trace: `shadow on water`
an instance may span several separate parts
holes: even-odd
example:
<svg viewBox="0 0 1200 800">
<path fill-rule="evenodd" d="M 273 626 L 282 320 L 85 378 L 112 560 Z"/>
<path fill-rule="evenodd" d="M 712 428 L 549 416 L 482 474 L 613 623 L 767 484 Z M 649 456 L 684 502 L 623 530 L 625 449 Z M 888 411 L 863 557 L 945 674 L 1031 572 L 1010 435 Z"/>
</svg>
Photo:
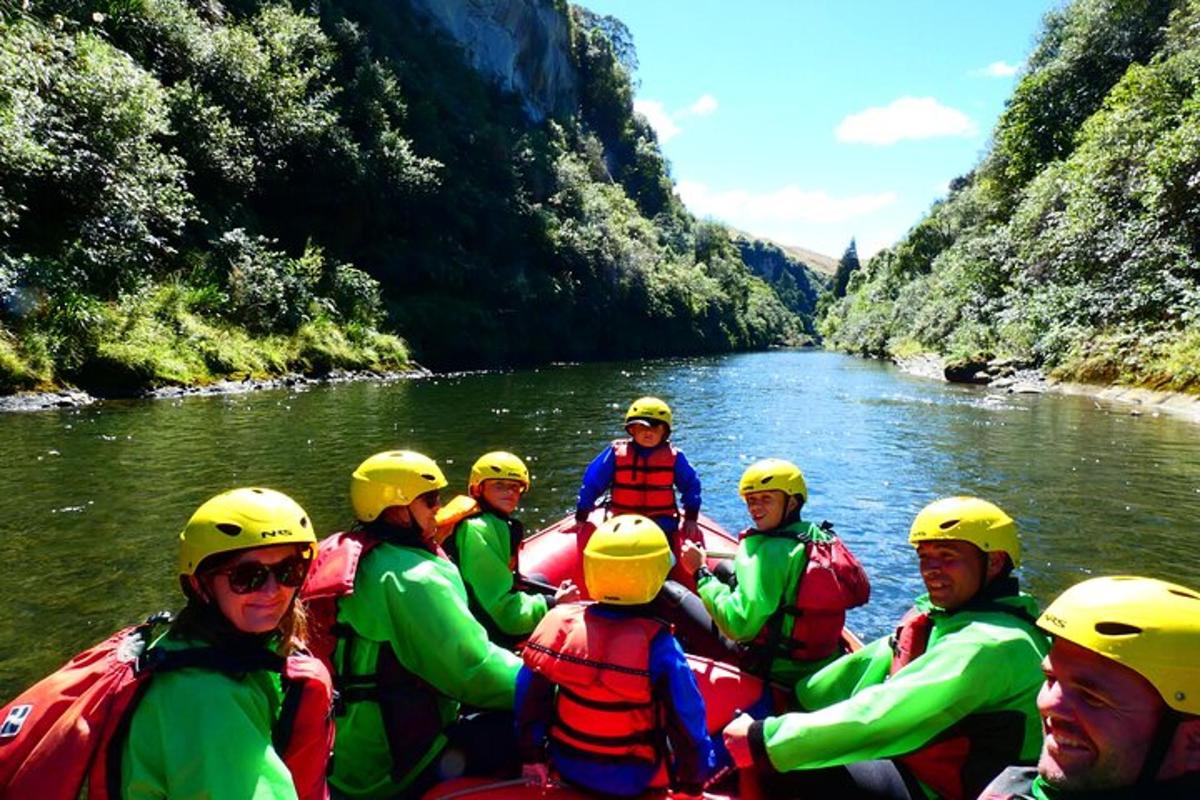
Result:
<svg viewBox="0 0 1200 800">
<path fill-rule="evenodd" d="M 288 491 L 310 512 L 320 533 L 332 532 L 349 523 L 346 489 L 350 472 L 367 454 L 403 445 L 438 457 L 455 489 L 463 486 L 472 459 L 488 449 L 512 449 L 528 460 L 536 482 L 520 515 L 533 528 L 570 510 L 583 466 L 615 435 L 628 402 L 638 394 L 659 394 L 672 403 L 678 423 L 674 438 L 702 476 L 706 511 L 733 530 L 746 523 L 735 482 L 748 462 L 772 454 L 799 462 L 810 484 L 809 519 L 830 519 L 864 562 L 875 584 L 871 606 L 852 613 L 851 623 L 867 637 L 887 632 L 921 588 L 906 534 L 914 513 L 936 496 L 974 492 L 995 501 L 1019 520 L 1026 550 L 1023 580 L 1043 601 L 1087 574 L 1142 573 L 1194 584 L 1200 571 L 1200 428 L 1174 419 L 1101 413 L 1084 397 L 990 395 L 983 389 L 943 385 L 903 375 L 886 365 L 821 352 L 778 352 L 698 359 L 555 366 L 521 372 L 454 375 L 391 383 L 363 383 L 222 397 L 108 404 L 81 410 L 0 416 L 0 554 L 7 579 L 0 611 L 0 699 L 7 698 L 74 652 L 144 614 L 180 603 L 174 573 L 177 533 L 195 506 L 221 489 L 256 483 Z"/>
</svg>

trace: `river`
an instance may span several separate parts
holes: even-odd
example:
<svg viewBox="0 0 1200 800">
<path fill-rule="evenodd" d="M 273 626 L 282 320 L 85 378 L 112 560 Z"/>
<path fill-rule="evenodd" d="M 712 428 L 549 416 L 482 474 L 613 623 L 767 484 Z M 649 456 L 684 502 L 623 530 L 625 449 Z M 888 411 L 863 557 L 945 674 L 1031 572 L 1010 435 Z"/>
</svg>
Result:
<svg viewBox="0 0 1200 800">
<path fill-rule="evenodd" d="M 675 440 L 702 476 L 705 511 L 732 530 L 746 524 L 735 482 L 746 465 L 761 456 L 784 456 L 802 465 L 811 491 L 805 517 L 831 520 L 868 569 L 873 582 L 873 602 L 851 614 L 852 627 L 870 638 L 887 632 L 922 587 L 906 534 L 913 515 L 937 496 L 970 492 L 993 500 L 1019 521 L 1026 553 L 1022 581 L 1043 601 L 1088 574 L 1140 573 L 1197 585 L 1200 561 L 1200 428 L 1174 418 L 1104 412 L 1084 397 L 1008 395 L 910 377 L 885 364 L 817 351 L 783 351 L 708 358 L 554 366 L 513 372 L 452 375 L 384 383 L 368 382 L 175 400 L 114 402 L 76 410 L 0 415 L 0 561 L 6 581 L 0 607 L 0 701 L 9 697 L 77 651 L 147 613 L 180 605 L 175 571 L 178 532 L 199 502 L 225 488 L 258 484 L 288 491 L 309 511 L 321 535 L 348 525 L 348 474 L 364 457 L 383 449 L 407 446 L 438 458 L 454 488 L 463 487 L 472 459 L 488 449 L 512 449 L 528 461 L 535 483 L 519 515 L 533 528 L 570 510 L 584 464 L 620 432 L 628 401 L 642 394 L 662 395 L 675 408 Z"/>
</svg>

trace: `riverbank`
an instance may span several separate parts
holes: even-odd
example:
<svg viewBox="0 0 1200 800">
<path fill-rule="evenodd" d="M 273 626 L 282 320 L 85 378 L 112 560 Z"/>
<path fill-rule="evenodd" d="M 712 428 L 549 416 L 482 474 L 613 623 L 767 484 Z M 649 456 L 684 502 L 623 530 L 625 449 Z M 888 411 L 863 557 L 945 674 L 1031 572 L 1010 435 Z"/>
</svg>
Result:
<svg viewBox="0 0 1200 800">
<path fill-rule="evenodd" d="M 964 365 L 948 364 L 942 357 L 932 353 L 919 353 L 910 356 L 893 357 L 893 363 L 908 374 L 943 382 L 975 384 L 992 391 L 1001 391 L 1007 394 L 1033 394 L 1048 393 L 1091 397 L 1098 409 L 1135 416 L 1167 414 L 1200 424 L 1200 395 L 1182 392 L 1154 390 L 1113 384 L 1101 385 L 1058 380 L 1039 369 L 1001 361 Z"/>
<path fill-rule="evenodd" d="M 314 386 L 352 382 L 369 381 L 387 382 L 406 379 L 428 377 L 434 373 L 412 362 L 410 370 L 388 372 L 336 370 L 320 375 L 307 375 L 295 373 L 264 379 L 224 380 L 205 385 L 189 386 L 171 386 L 141 391 L 122 398 L 99 397 L 77 389 L 67 389 L 39 392 L 24 392 L 0 397 L 0 413 L 38 411 L 84 407 L 110 399 L 170 399 L 240 394 L 272 389 L 289 388 L 301 390 Z"/>
</svg>

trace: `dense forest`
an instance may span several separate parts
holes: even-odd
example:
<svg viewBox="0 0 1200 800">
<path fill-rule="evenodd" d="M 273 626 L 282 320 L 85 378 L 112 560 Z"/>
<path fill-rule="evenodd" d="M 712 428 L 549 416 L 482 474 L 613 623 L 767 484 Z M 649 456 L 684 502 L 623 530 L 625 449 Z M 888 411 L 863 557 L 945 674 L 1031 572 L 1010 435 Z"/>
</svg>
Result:
<svg viewBox="0 0 1200 800">
<path fill-rule="evenodd" d="M 0 0 L 0 392 L 73 383 L 99 393 L 125 393 L 142 387 L 304 371 L 398 368 L 412 355 L 431 366 L 488 366 L 545 360 L 713 352 L 801 341 L 810 330 L 816 286 L 797 286 L 793 270 L 776 271 L 784 297 L 749 269 L 729 229 L 691 217 L 679 202 L 653 130 L 632 108 L 633 41 L 619 21 L 548 0 L 524 2 L 565 22 L 576 87 L 572 109 L 533 121 L 519 98 L 475 70 L 459 46 L 405 0 L 320 0 L 302 3 L 220 0 Z"/>
<path fill-rule="evenodd" d="M 866 355 L 898 357 L 928 350 L 967 363 L 1003 358 L 1048 369 L 1060 377 L 1096 382 L 1119 382 L 1174 389 L 1200 390 L 1200 79 L 1200 3 L 1195 0 L 1077 0 L 1050 15 L 976 169 L 953 182 L 949 192 L 899 242 L 850 275 L 845 298 L 828 306 L 820 324 L 828 345 Z"/>
</svg>

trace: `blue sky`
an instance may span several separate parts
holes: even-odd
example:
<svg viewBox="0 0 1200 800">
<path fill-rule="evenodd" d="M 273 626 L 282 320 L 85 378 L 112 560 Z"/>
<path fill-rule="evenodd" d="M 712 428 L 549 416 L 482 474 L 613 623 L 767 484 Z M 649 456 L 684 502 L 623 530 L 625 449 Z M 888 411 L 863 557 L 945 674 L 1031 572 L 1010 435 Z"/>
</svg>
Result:
<svg viewBox="0 0 1200 800">
<path fill-rule="evenodd" d="M 975 166 L 1041 28 L 1044 13 L 1061 5 L 1057 0 L 908 0 L 742 0 L 581 0 L 588 9 L 620 18 L 632 32 L 640 61 L 636 106 L 656 127 L 681 197 L 696 215 L 720 219 L 755 234 L 839 257 L 852 236 L 857 237 L 860 255 L 867 256 L 899 239 L 944 192 L 949 181 Z"/>
</svg>

